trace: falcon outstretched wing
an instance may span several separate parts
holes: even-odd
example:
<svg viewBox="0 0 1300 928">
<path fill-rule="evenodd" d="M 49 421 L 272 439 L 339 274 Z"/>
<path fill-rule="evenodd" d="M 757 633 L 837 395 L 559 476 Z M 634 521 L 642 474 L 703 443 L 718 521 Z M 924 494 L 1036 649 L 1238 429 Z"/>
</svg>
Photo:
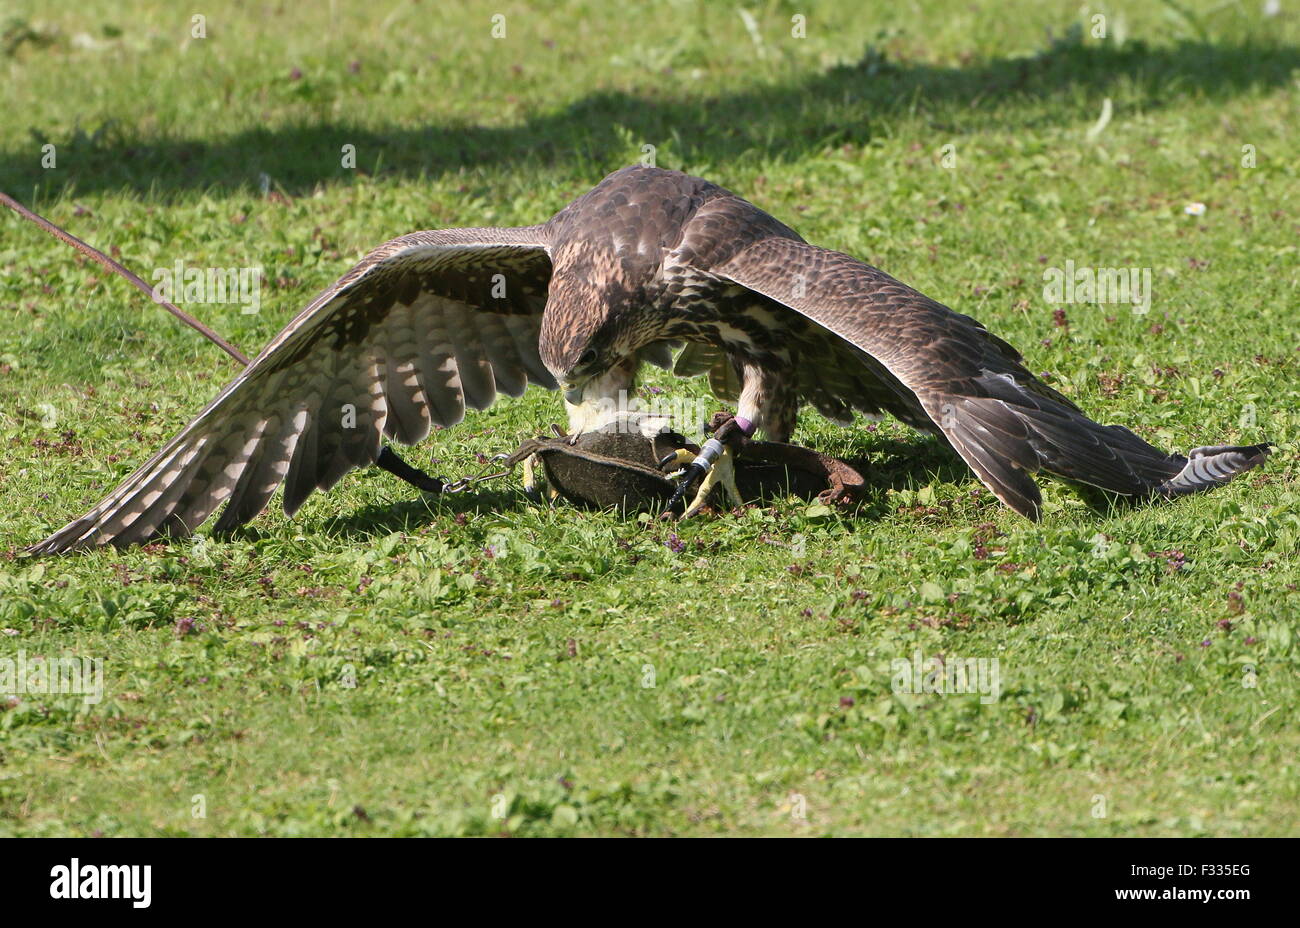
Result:
<svg viewBox="0 0 1300 928">
<path fill-rule="evenodd" d="M 276 487 L 284 482 L 284 511 L 292 516 L 314 489 L 329 489 L 349 470 L 375 462 L 384 435 L 408 445 L 425 438 L 432 425 L 450 426 L 462 420 L 466 406 L 483 410 L 501 393 L 518 397 L 530 382 L 557 388 L 539 356 L 538 338 L 552 268 L 543 227 L 418 231 L 381 245 L 308 305 L 175 437 L 86 514 L 27 550 L 43 555 L 105 544 L 124 546 L 162 535 L 188 535 L 223 502 L 229 501 L 215 529 L 225 532 L 249 521 L 264 509 Z"/>
<path fill-rule="evenodd" d="M 1186 457 L 1158 450 L 1126 428 L 1092 422 L 1070 401 L 1024 368 L 1019 353 L 973 319 L 953 311 L 859 260 L 788 237 L 772 236 L 753 243 L 706 269 L 717 278 L 746 287 L 816 323 L 803 334 L 802 366 L 843 372 L 845 350 L 856 354 L 862 374 L 870 373 L 875 384 L 857 384 L 837 395 L 834 379 L 822 383 L 824 398 L 860 408 L 883 407 L 912 425 L 940 432 L 996 496 L 1017 512 L 1035 521 L 1040 516 L 1041 494 L 1031 475 L 1039 470 L 1126 496 L 1174 496 L 1209 489 L 1264 461 L 1269 445 L 1198 447 Z"/>
</svg>

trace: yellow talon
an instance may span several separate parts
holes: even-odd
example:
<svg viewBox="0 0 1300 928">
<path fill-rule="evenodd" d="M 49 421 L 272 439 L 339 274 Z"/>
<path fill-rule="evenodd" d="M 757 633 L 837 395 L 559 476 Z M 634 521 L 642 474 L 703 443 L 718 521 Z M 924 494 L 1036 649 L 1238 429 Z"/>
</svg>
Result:
<svg viewBox="0 0 1300 928">
<path fill-rule="evenodd" d="M 714 489 L 721 485 L 724 495 L 735 506 L 743 504 L 735 479 L 734 454 L 728 446 L 718 458 L 703 479 L 695 497 L 692 502 L 683 513 L 681 518 L 685 519 L 697 513 L 705 504 Z"/>
<path fill-rule="evenodd" d="M 660 462 L 660 469 L 665 470 L 671 473 L 692 463 L 696 458 L 696 454 L 685 448 L 679 448 L 669 455 L 664 457 Z"/>
<path fill-rule="evenodd" d="M 542 484 L 545 479 L 544 474 L 544 469 L 539 468 L 540 460 L 538 455 L 534 453 L 526 458 L 523 463 L 522 487 L 525 493 L 529 496 L 535 498 L 539 497 Z"/>
</svg>

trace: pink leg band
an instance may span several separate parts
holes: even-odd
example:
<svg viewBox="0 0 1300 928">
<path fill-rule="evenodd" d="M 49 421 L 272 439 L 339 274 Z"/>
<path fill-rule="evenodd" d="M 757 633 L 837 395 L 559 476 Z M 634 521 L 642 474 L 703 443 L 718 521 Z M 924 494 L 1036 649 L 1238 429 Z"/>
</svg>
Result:
<svg viewBox="0 0 1300 928">
<path fill-rule="evenodd" d="M 752 437 L 756 429 L 755 424 L 748 419 L 737 415 L 734 419 L 735 423 L 746 437 Z"/>
</svg>

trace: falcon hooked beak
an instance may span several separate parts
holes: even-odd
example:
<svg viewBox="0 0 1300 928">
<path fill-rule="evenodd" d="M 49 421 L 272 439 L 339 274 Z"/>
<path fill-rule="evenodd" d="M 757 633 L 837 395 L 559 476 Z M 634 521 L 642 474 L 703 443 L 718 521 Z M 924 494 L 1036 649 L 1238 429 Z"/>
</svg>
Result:
<svg viewBox="0 0 1300 928">
<path fill-rule="evenodd" d="M 595 360 L 594 351 L 583 355 L 583 361 L 559 379 L 562 388 L 569 425 L 568 433 L 575 437 L 585 432 L 597 431 L 615 419 L 621 410 L 626 412 L 630 392 L 633 388 L 638 360 L 635 356 L 621 361 L 601 373 L 590 373 L 591 365 Z"/>
<path fill-rule="evenodd" d="M 598 430 L 601 424 L 598 398 L 593 395 L 589 402 L 586 398 L 589 381 L 566 381 L 562 383 L 565 408 L 569 425 L 568 432 L 574 442 L 581 433 Z"/>
</svg>

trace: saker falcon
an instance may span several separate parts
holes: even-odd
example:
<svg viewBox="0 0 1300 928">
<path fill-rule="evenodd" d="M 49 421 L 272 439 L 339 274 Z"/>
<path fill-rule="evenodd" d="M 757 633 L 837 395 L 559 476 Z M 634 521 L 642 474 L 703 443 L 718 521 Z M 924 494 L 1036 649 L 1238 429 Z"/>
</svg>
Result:
<svg viewBox="0 0 1300 928">
<path fill-rule="evenodd" d="M 1211 488 L 1262 462 L 1269 445 L 1198 447 L 1185 456 L 1160 451 L 1124 427 L 1098 424 L 1023 366 L 1019 352 L 980 325 L 855 258 L 807 243 L 789 227 L 726 189 L 686 174 L 635 165 L 615 172 L 542 225 L 520 228 L 477 228 L 414 232 L 381 245 L 307 306 L 184 429 L 91 510 L 27 550 L 40 554 L 189 534 L 226 502 L 214 530 L 224 533 L 253 519 L 283 483 L 283 509 L 292 516 L 314 489 L 328 489 L 351 469 L 377 462 L 384 436 L 409 445 L 504 395 L 519 396 L 529 383 L 563 391 L 573 435 L 593 428 L 593 413 L 632 388 L 641 362 L 671 363 L 671 348 L 684 344 L 678 373 L 709 373 L 715 389 L 737 403 L 736 415 L 719 428 L 697 468 L 724 474 L 733 451 L 759 428 L 774 442 L 788 442 L 805 403 L 837 423 L 850 424 L 855 413 L 890 413 L 911 426 L 940 435 L 999 499 L 1029 520 L 1041 516 L 1037 471 L 1130 497 L 1171 497 Z"/>
</svg>

